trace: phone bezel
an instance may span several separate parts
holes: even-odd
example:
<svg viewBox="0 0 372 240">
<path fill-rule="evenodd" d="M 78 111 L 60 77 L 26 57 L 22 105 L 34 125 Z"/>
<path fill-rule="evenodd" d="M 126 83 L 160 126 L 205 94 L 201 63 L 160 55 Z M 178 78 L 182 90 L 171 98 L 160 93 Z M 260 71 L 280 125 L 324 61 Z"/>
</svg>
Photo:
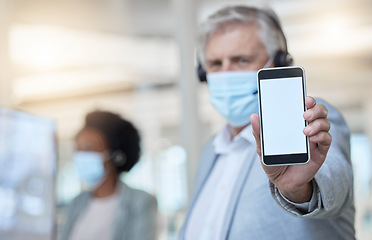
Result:
<svg viewBox="0 0 372 240">
<path fill-rule="evenodd" d="M 258 88 L 259 111 L 260 121 L 261 145 L 261 158 L 264 165 L 269 166 L 291 165 L 306 164 L 310 160 L 309 139 L 306 135 L 306 153 L 289 154 L 273 155 L 264 155 L 264 144 L 262 123 L 261 112 L 261 86 L 260 82 L 270 79 L 277 79 L 295 77 L 301 77 L 302 81 L 303 93 L 304 113 L 307 110 L 305 102 L 306 94 L 306 85 L 304 69 L 299 66 L 294 66 L 290 67 L 266 68 L 259 70 L 257 74 Z M 305 126 L 309 124 L 304 118 Z"/>
</svg>

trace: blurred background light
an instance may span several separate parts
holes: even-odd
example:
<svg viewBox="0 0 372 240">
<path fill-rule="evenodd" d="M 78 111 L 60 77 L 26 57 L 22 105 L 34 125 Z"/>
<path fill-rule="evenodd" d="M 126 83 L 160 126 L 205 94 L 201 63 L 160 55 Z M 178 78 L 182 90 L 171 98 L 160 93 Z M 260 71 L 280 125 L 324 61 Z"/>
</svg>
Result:
<svg viewBox="0 0 372 240">
<path fill-rule="evenodd" d="M 289 50 L 297 63 L 306 69 L 308 95 L 325 99 L 341 111 L 349 125 L 352 135 L 352 155 L 355 177 L 356 226 L 358 239 L 369 239 L 372 227 L 371 165 L 372 160 L 370 155 L 372 132 L 372 80 L 372 2 L 368 0 L 304 0 L 300 1 L 250 0 L 200 0 L 122 0 L 1 0 L 0 5 L 0 105 L 25 110 L 32 113 L 54 119 L 57 123 L 57 137 L 59 151 L 57 197 L 58 207 L 57 224 L 62 222 L 61 217 L 67 204 L 82 190 L 71 166 L 75 135 L 82 125 L 85 113 L 98 109 L 116 112 L 131 120 L 141 131 L 143 153 L 139 162 L 130 173 L 122 175 L 122 180 L 129 185 L 156 195 L 159 203 L 161 229 L 159 239 L 175 239 L 185 216 L 186 208 L 192 192 L 194 169 L 198 162 L 195 152 L 209 137 L 221 129 L 225 122 L 208 102 L 208 90 L 205 84 L 197 84 L 194 69 L 194 61 L 184 62 L 180 60 L 195 53 L 190 44 L 195 39 L 186 37 L 194 30 L 193 22 L 200 21 L 221 6 L 239 4 L 269 6 L 277 12 L 288 40 Z M 4 200 L 0 210 L 0 215 L 10 216 L 14 209 L 14 194 L 7 188 L 0 188 L 0 199 Z M 38 200 L 26 196 L 22 207 L 36 206 L 35 211 L 43 211 L 38 207 Z M 185 109 L 192 109 L 198 124 L 186 124 Z M 187 90 L 181 79 L 195 83 L 195 90 L 186 98 Z M 10 227 L 14 222 L 0 220 L 0 228 Z M 190 11 L 195 15 L 179 16 Z"/>
</svg>

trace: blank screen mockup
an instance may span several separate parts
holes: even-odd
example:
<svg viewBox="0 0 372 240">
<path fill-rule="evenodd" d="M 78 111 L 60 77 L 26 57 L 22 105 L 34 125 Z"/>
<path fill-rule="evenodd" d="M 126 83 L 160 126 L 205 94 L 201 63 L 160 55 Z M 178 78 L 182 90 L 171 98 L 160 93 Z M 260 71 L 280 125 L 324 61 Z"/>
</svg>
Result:
<svg viewBox="0 0 372 240">
<path fill-rule="evenodd" d="M 292 77 L 288 78 L 267 79 L 260 81 L 261 112 L 263 136 L 264 156 L 290 154 L 307 153 L 306 137 L 303 132 L 305 125 L 305 121 L 303 117 L 304 110 L 303 83 L 301 77 Z"/>
</svg>

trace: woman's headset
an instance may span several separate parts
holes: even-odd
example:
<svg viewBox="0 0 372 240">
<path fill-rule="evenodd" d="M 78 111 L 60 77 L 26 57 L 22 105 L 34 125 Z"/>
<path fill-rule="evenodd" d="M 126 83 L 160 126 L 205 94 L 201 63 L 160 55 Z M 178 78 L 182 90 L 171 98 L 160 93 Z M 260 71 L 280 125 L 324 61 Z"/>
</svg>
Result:
<svg viewBox="0 0 372 240">
<path fill-rule="evenodd" d="M 255 8 L 251 8 L 254 13 L 256 13 L 257 17 L 263 16 L 264 18 L 269 19 L 269 20 L 274 26 L 277 30 L 282 38 L 284 45 L 284 49 L 276 52 L 273 60 L 275 68 L 276 67 L 282 67 L 289 66 L 293 65 L 293 59 L 291 55 L 288 51 L 286 38 L 279 22 L 275 16 L 270 12 L 262 9 Z M 197 71 L 198 77 L 201 82 L 206 82 L 207 80 L 206 76 L 206 72 L 201 63 L 199 59 L 198 58 L 198 62 Z"/>
<path fill-rule="evenodd" d="M 110 159 L 112 163 L 116 168 L 124 166 L 127 160 L 127 156 L 126 155 L 123 151 L 119 150 L 115 150 L 111 155 L 111 157 Z"/>
</svg>

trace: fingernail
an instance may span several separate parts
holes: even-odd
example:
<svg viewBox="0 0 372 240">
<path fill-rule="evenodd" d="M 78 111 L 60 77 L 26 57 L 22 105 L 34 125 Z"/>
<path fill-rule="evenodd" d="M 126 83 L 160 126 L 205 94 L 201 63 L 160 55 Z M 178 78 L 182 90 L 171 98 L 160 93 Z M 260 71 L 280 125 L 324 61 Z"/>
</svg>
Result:
<svg viewBox="0 0 372 240">
<path fill-rule="evenodd" d="M 310 119 L 311 119 L 313 115 L 311 112 L 307 111 L 306 111 L 303 116 L 305 117 L 303 118 Z"/>
<path fill-rule="evenodd" d="M 307 126 L 306 128 L 305 126 L 305 133 L 307 134 L 311 134 L 312 130 L 313 130 L 311 126 Z"/>
<path fill-rule="evenodd" d="M 328 109 L 324 110 L 324 114 L 327 116 L 328 116 L 328 110 L 326 110 Z"/>
</svg>

